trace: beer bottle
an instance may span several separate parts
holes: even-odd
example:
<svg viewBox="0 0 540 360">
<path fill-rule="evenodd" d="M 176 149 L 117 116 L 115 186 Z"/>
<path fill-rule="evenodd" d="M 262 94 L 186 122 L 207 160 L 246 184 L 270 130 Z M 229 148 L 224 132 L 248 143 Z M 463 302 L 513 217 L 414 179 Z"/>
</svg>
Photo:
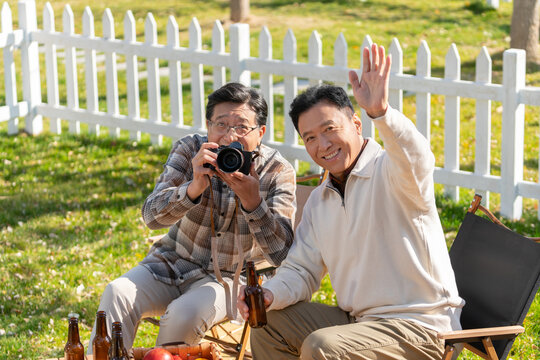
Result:
<svg viewBox="0 0 540 360">
<path fill-rule="evenodd" d="M 78 318 L 74 317 L 70 317 L 69 320 L 68 335 L 68 339 L 64 349 L 64 360 L 84 360 L 84 348 L 80 340 L 78 324 Z"/>
<path fill-rule="evenodd" d="M 112 327 L 112 334 L 111 345 L 109 349 L 109 360 L 128 360 L 128 355 L 123 343 L 122 327 L 120 322 L 113 322 Z"/>
<path fill-rule="evenodd" d="M 247 279 L 247 284 L 245 288 L 245 299 L 249 309 L 248 323 L 253 328 L 258 328 L 266 325 L 267 321 L 262 287 L 259 284 L 253 260 L 246 263 Z"/>
<path fill-rule="evenodd" d="M 107 331 L 106 320 L 106 315 L 105 311 L 98 311 L 96 315 L 96 331 L 95 336 L 92 343 L 93 349 L 93 360 L 108 360 L 108 354 L 111 343 L 111 340 L 109 336 Z"/>
</svg>

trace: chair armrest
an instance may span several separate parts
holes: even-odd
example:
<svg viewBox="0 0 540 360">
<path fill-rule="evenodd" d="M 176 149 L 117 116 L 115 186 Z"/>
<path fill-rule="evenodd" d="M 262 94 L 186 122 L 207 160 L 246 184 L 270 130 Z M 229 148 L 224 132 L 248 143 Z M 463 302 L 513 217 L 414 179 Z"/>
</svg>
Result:
<svg viewBox="0 0 540 360">
<path fill-rule="evenodd" d="M 512 338 L 524 332 L 524 328 L 521 326 L 514 325 L 516 326 L 506 326 L 486 328 L 471 329 L 447 332 L 443 333 L 438 333 L 437 337 L 452 343 L 481 341 L 484 338 L 489 337 L 494 340 L 504 338 Z"/>
</svg>

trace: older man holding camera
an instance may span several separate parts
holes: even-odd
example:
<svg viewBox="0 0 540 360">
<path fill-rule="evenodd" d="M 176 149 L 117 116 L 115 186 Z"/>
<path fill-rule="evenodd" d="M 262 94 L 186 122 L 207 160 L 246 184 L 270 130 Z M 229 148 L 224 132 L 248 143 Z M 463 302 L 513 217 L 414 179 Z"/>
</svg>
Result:
<svg viewBox="0 0 540 360">
<path fill-rule="evenodd" d="M 153 191 L 146 200 L 142 209 L 143 219 L 150 229 L 169 228 L 169 232 L 153 245 L 147 256 L 140 264 L 112 282 L 105 289 L 98 310 L 106 310 L 110 321 L 120 321 L 123 325 L 124 344 L 128 349 L 132 347 L 138 324 L 143 317 L 161 316 L 157 346 L 175 342 L 197 343 L 210 327 L 226 318 L 235 316 L 237 284 L 244 261 L 260 251 L 271 264 L 279 265 L 286 256 L 293 240 L 292 220 L 295 213 L 295 172 L 291 164 L 276 151 L 261 143 L 266 127 L 267 105 L 259 91 L 236 83 L 229 83 L 209 95 L 206 111 L 208 136 L 195 135 L 185 137 L 174 144 Z"/>
</svg>

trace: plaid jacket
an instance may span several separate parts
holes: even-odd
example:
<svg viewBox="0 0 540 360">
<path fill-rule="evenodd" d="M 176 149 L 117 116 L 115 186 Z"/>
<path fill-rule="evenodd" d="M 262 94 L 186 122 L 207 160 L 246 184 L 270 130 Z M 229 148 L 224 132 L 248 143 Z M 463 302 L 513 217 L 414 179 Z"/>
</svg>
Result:
<svg viewBox="0 0 540 360">
<path fill-rule="evenodd" d="M 211 180 L 214 198 L 214 208 L 215 240 L 211 234 L 210 191 L 208 187 L 194 204 L 187 195 L 187 188 L 193 177 L 191 160 L 206 140 L 207 136 L 193 135 L 185 137 L 174 144 L 161 174 L 152 193 L 147 198 L 142 209 L 142 217 L 149 228 L 154 229 L 170 227 L 168 234 L 155 243 L 141 263 L 151 271 L 157 280 L 173 285 L 178 285 L 191 278 L 213 272 L 214 266 L 211 255 L 211 243 L 216 240 L 218 247 L 218 264 L 223 276 L 231 277 L 236 268 L 237 250 L 234 245 L 234 229 L 235 195 L 221 179 L 214 176 Z M 286 256 L 293 240 L 293 221 L 296 209 L 295 192 L 295 171 L 291 164 L 277 151 L 261 144 L 259 157 L 254 160 L 256 170 L 260 179 L 260 192 L 262 201 L 258 208 L 250 213 L 245 212 L 239 204 L 236 216 L 237 230 L 244 252 L 244 258 L 248 259 L 259 250 L 272 265 L 279 265 Z"/>
</svg>

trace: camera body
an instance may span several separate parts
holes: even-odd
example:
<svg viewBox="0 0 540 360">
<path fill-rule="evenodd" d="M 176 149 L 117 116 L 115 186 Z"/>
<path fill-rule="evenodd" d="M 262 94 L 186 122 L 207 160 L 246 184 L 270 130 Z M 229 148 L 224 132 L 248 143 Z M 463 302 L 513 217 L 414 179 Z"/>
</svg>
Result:
<svg viewBox="0 0 540 360">
<path fill-rule="evenodd" d="M 216 149 L 208 149 L 217 154 L 217 165 L 220 170 L 227 173 L 231 173 L 239 171 L 246 175 L 249 175 L 251 167 L 252 157 L 253 152 L 244 151 L 241 143 L 236 141 L 227 146 L 221 146 Z M 214 166 L 208 163 L 207 163 L 202 166 L 215 170 Z"/>
</svg>

